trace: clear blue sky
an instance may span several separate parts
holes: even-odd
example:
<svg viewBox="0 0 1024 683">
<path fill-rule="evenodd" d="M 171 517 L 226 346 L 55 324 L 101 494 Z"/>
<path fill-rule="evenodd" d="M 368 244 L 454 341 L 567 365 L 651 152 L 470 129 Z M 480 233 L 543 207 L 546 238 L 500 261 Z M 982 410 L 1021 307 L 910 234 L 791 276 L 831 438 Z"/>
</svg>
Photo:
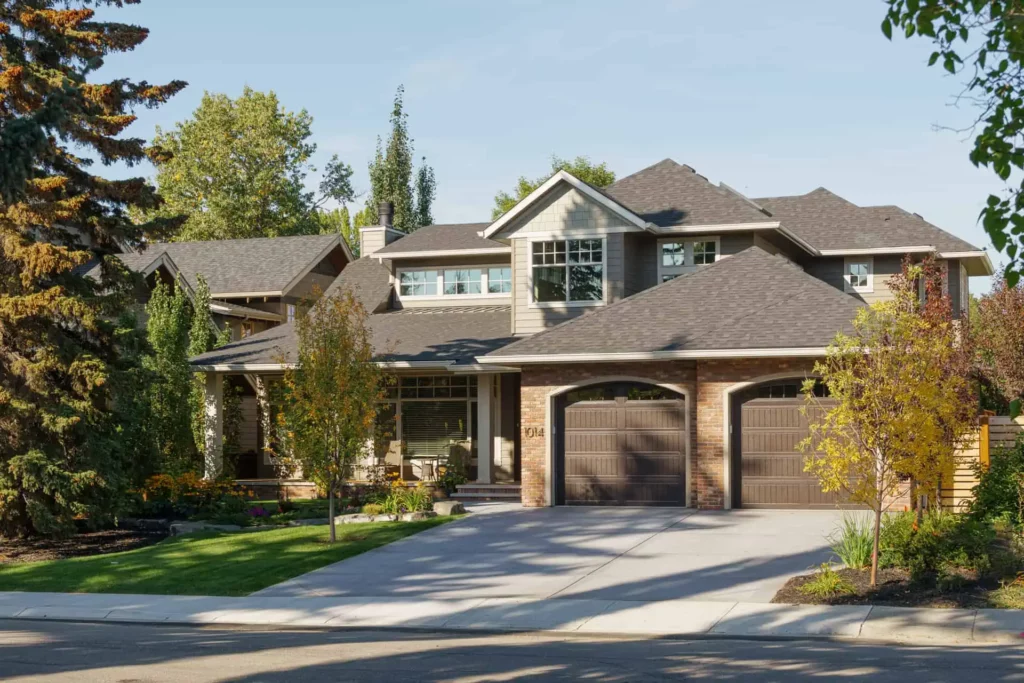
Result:
<svg viewBox="0 0 1024 683">
<path fill-rule="evenodd" d="M 925 65 L 931 46 L 920 40 L 887 42 L 879 31 L 883 2 L 656 0 L 606 1 L 387 1 L 145 0 L 142 5 L 103 14 L 149 27 L 152 35 L 137 51 L 109 60 L 101 77 L 127 76 L 157 82 L 180 78 L 191 84 L 168 105 L 141 113 L 133 134 L 150 138 L 156 125 L 167 127 L 191 114 L 205 90 L 238 95 L 244 85 L 276 92 L 287 109 L 307 109 L 313 117 L 318 167 L 335 152 L 354 167 L 357 191 L 367 188 L 366 166 L 378 134 L 386 134 L 390 103 L 398 84 L 403 84 L 417 155 L 425 155 L 437 172 L 438 196 L 434 213 L 438 222 L 488 220 L 495 191 L 512 187 L 518 175 L 545 175 L 551 154 L 604 160 L 621 177 L 669 156 L 752 196 L 798 194 L 823 186 L 859 204 L 897 204 L 980 246 L 991 246 L 976 218 L 987 194 L 1000 188 L 992 175 L 969 164 L 967 134 L 936 130 L 936 126 L 963 127 L 973 113 L 950 105 L 960 81 Z M 974 281 L 972 291 L 987 289 L 988 282 Z"/>
</svg>

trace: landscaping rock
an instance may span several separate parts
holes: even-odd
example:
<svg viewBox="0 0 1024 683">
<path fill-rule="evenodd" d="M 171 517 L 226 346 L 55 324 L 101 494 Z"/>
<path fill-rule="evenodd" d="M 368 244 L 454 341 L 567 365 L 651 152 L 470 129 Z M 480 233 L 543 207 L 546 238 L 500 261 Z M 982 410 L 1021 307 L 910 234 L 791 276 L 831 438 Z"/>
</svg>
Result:
<svg viewBox="0 0 1024 683">
<path fill-rule="evenodd" d="M 330 519 L 326 517 L 322 518 L 315 518 L 291 520 L 287 525 L 293 527 L 321 525 L 325 525 L 329 524 Z"/>
<path fill-rule="evenodd" d="M 464 505 L 459 501 L 446 500 L 448 501 L 438 501 L 433 504 L 433 510 L 437 515 L 444 516 L 452 516 L 466 513 Z"/>
<path fill-rule="evenodd" d="M 436 517 L 438 513 L 431 511 L 418 511 L 416 512 L 408 512 L 401 515 L 401 521 L 405 522 L 418 521 L 424 520 L 429 518 Z"/>
</svg>

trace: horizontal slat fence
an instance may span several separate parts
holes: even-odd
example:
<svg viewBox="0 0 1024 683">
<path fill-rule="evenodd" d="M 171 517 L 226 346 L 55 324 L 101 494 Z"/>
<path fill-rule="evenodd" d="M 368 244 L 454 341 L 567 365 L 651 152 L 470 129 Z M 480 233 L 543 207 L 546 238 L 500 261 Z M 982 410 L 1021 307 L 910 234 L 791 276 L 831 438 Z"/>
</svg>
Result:
<svg viewBox="0 0 1024 683">
<path fill-rule="evenodd" d="M 978 431 L 965 448 L 957 454 L 955 467 L 943 476 L 940 490 L 943 508 L 961 511 L 971 499 L 973 487 L 979 482 L 975 472 L 975 464 L 979 462 L 984 466 L 988 465 L 991 457 L 998 457 L 999 449 L 1012 447 L 1018 437 L 1024 430 L 1024 415 L 1015 419 L 1005 416 L 981 416 Z"/>
</svg>

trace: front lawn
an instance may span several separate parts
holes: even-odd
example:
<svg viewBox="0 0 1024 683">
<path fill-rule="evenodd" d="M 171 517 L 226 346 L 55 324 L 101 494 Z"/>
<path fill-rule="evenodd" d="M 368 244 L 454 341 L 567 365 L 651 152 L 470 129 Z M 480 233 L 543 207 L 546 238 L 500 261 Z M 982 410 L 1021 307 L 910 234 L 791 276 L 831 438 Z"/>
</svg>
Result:
<svg viewBox="0 0 1024 683">
<path fill-rule="evenodd" d="M 171 538 L 152 546 L 126 552 L 54 561 L 0 565 L 0 591 L 29 591 L 243 596 L 285 580 L 451 521 L 453 517 L 437 517 L 417 522 L 337 525 L 338 543 L 328 544 L 328 526 L 289 527 L 271 531 L 193 534 Z"/>
</svg>

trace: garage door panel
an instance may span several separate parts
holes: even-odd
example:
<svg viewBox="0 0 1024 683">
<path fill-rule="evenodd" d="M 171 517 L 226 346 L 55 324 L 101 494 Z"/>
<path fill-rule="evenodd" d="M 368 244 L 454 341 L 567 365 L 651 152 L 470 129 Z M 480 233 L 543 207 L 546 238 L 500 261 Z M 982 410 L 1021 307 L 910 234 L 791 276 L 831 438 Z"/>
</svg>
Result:
<svg viewBox="0 0 1024 683">
<path fill-rule="evenodd" d="M 685 465 L 684 404 L 683 400 L 631 401 L 620 399 L 607 401 L 587 401 L 570 405 L 564 410 L 563 468 L 565 504 L 648 505 L 685 505 Z"/>
<path fill-rule="evenodd" d="M 840 500 L 836 493 L 822 493 L 818 479 L 804 470 L 805 456 L 796 446 L 809 435 L 809 424 L 831 405 L 829 399 L 822 399 L 822 408 L 807 407 L 803 398 L 763 399 L 746 400 L 740 407 L 739 497 L 741 506 L 756 508 L 834 508 Z"/>
</svg>

